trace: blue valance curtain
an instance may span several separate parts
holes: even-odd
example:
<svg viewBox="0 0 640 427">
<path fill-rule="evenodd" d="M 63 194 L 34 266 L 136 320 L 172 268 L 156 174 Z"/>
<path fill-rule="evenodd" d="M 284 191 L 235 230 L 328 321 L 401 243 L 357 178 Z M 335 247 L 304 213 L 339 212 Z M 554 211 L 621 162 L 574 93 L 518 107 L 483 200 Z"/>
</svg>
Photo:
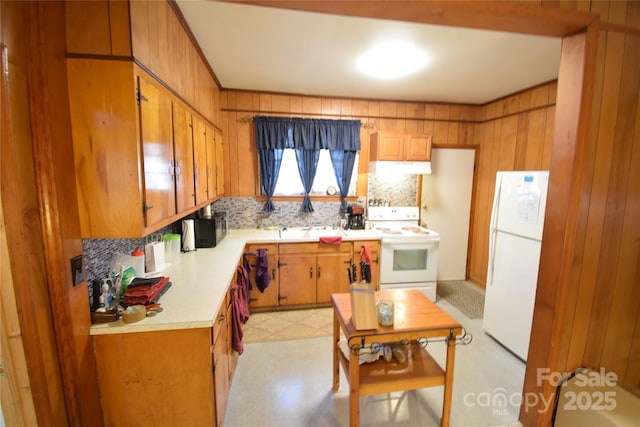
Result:
<svg viewBox="0 0 640 427">
<path fill-rule="evenodd" d="M 360 148 L 360 120 L 338 120 L 291 118 L 256 116 L 254 120 L 262 189 L 268 198 L 264 211 L 275 211 L 272 199 L 280 168 L 284 148 L 295 149 L 298 168 L 305 190 L 305 194 L 302 209 L 305 213 L 314 211 L 309 196 L 316 171 L 321 148 L 330 150 L 331 159 L 342 199 L 341 209 L 346 210 L 346 198 L 351 180 L 356 155 Z"/>
</svg>

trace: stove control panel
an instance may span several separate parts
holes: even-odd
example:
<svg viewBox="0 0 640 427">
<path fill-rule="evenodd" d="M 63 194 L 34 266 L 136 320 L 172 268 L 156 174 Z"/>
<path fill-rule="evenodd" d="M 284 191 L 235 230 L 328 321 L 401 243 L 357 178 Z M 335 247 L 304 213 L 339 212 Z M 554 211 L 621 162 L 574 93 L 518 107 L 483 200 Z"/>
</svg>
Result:
<svg viewBox="0 0 640 427">
<path fill-rule="evenodd" d="M 401 221 L 405 220 L 417 221 L 419 218 L 419 207 L 378 207 L 372 206 L 368 208 L 367 219 L 371 221 Z"/>
</svg>

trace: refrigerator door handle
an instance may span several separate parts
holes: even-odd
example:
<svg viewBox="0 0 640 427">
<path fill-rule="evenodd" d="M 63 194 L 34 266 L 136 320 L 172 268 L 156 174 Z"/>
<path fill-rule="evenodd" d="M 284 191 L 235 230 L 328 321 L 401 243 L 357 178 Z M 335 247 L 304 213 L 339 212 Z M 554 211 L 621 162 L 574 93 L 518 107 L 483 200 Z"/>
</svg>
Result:
<svg viewBox="0 0 640 427">
<path fill-rule="evenodd" d="M 502 178 L 500 174 L 498 174 L 496 180 L 496 185 L 490 221 L 489 252 L 489 266 L 487 274 L 487 287 L 492 285 L 495 260 L 495 242 L 497 231 L 497 214 L 501 191 L 501 182 Z"/>
</svg>

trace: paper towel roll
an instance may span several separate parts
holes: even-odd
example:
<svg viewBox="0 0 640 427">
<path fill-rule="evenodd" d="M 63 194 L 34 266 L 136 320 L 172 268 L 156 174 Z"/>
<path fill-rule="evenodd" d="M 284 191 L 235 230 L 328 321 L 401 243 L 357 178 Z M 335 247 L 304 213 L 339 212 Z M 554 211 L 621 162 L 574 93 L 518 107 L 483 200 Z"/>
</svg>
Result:
<svg viewBox="0 0 640 427">
<path fill-rule="evenodd" d="M 182 225 L 182 239 L 183 237 L 182 250 L 185 252 L 192 251 L 196 249 L 195 240 L 195 236 L 194 219 L 186 219 L 188 220 L 183 220 Z"/>
</svg>

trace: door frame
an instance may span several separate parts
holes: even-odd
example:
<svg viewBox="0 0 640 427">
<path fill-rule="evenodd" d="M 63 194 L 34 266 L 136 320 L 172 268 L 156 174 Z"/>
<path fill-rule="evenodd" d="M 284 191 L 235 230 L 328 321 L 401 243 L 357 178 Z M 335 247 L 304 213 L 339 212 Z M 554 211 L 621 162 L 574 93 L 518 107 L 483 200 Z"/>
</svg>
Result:
<svg viewBox="0 0 640 427">
<path fill-rule="evenodd" d="M 470 266 L 469 262 L 473 241 L 473 235 L 475 216 L 475 205 L 477 188 L 478 170 L 478 157 L 480 146 L 476 144 L 433 144 L 431 149 L 469 149 L 474 150 L 474 160 L 472 184 L 470 212 L 466 260 L 465 273 L 465 280 L 468 280 L 470 273 Z M 418 206 L 422 206 L 422 197 L 423 175 L 418 175 L 417 194 L 417 202 Z"/>
<path fill-rule="evenodd" d="M 526 425 L 547 425 L 551 423 L 552 411 L 544 410 L 542 401 L 547 401 L 555 395 L 555 386 L 548 381 L 541 383 L 537 376 L 537 368 L 544 368 L 554 372 L 564 372 L 571 368 L 567 359 L 568 344 L 565 337 L 573 333 L 573 316 L 576 308 L 570 305 L 571 295 L 576 293 L 580 283 L 572 279 L 574 260 L 580 259 L 581 254 L 576 245 L 580 230 L 580 222 L 587 214 L 581 210 L 581 190 L 588 174 L 587 161 L 598 47 L 599 16 L 557 7 L 545 7 L 523 2 L 424 1 L 406 2 L 293 0 L 288 1 L 248 0 L 239 3 L 323 13 L 384 19 L 562 37 L 561 58 L 557 92 L 548 199 L 550 208 L 546 211 L 543 241 L 530 348 L 522 395 L 542 396 L 534 407 L 520 407 L 520 421 Z"/>
<path fill-rule="evenodd" d="M 544 367 L 553 372 L 563 372 L 567 368 L 565 335 L 572 333 L 571 316 L 575 310 L 567 310 L 569 296 L 579 284 L 571 280 L 572 262 L 580 257 L 575 245 L 580 220 L 586 215 L 580 210 L 581 190 L 587 173 L 585 169 L 595 74 L 599 20 L 596 15 L 564 9 L 518 2 L 463 2 L 423 1 L 405 2 L 292 0 L 288 1 L 238 1 L 243 3 L 341 15 L 391 19 L 405 21 L 507 31 L 561 37 L 563 41 L 558 89 L 549 196 L 555 208 L 548 210 L 545 220 L 545 240 L 543 244 L 532 335 L 533 353 L 529 355 L 523 393 L 537 393 L 547 399 L 556 391 L 550 383 L 537 384 L 535 367 Z M 69 425 L 82 425 L 84 415 L 81 408 L 87 398 L 79 393 L 86 385 L 79 385 L 73 375 L 78 367 L 76 359 L 60 357 L 60 369 L 55 379 L 65 384 L 64 406 L 69 408 Z M 45 248 L 60 248 L 64 241 L 55 222 L 65 214 L 59 206 L 47 204 L 46 196 L 39 193 L 44 216 L 39 218 Z M 74 333 L 88 336 L 89 330 L 72 330 L 67 322 L 72 316 L 66 306 L 64 311 L 53 313 L 48 325 L 57 325 L 61 334 L 55 336 L 55 345 L 62 356 L 74 354 Z M 525 425 L 550 424 L 551 412 L 538 412 L 540 405 L 529 408 L 521 407 L 520 419 Z M 59 267 L 55 277 L 47 284 L 53 300 L 64 301 L 70 291 Z M 39 260 L 53 268 L 68 265 L 68 256 L 62 251 L 54 251 Z M 42 129 L 36 128 L 33 135 L 34 144 L 43 148 L 52 140 L 41 134 Z M 41 165 L 49 160 L 46 151 L 33 153 L 35 163 Z M 55 182 L 49 170 L 37 177 L 39 183 Z M 16 254 L 11 259 L 25 270 L 30 266 Z M 47 403 L 35 402 L 38 414 L 47 413 Z M 43 393 L 49 398 L 49 392 L 43 384 L 34 394 Z M 35 354 L 40 348 L 25 345 L 25 351 Z M 70 146 L 71 141 L 55 138 L 55 143 Z M 19 309 L 29 309 L 28 302 L 21 299 Z M 46 101 L 34 97 L 33 101 L 46 108 Z M 19 220 L 8 216 L 14 214 L 5 211 L 6 220 Z M 65 27 L 64 20 L 53 23 Z M 32 7 L 42 7 L 39 2 Z"/>
</svg>

